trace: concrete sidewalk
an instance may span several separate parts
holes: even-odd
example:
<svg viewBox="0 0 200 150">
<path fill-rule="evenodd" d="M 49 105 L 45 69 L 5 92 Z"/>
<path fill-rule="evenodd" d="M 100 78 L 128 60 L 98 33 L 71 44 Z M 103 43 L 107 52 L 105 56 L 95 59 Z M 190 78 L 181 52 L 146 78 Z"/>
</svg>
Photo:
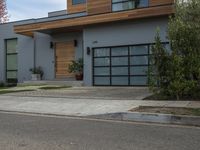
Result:
<svg viewBox="0 0 200 150">
<path fill-rule="evenodd" d="M 150 106 L 181 107 L 196 108 L 200 108 L 200 101 L 153 101 L 131 100 L 116 100 L 94 99 L 82 99 L 62 98 L 58 98 L 36 97 L 27 97 L 5 96 L 0 96 L 0 111 L 7 111 L 22 112 L 48 114 L 56 115 L 79 116 L 88 116 L 105 114 L 114 113 L 125 113 L 127 112 L 131 109 L 135 108 L 139 106 Z"/>
</svg>

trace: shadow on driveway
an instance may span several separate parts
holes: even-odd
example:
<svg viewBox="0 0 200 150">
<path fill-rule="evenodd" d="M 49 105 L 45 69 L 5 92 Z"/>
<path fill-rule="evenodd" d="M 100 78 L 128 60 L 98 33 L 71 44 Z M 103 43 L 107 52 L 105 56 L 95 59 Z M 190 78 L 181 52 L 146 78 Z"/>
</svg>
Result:
<svg viewBox="0 0 200 150">
<path fill-rule="evenodd" d="M 94 99 L 121 100 L 141 100 L 150 95 L 151 94 L 148 89 L 149 88 L 143 87 L 75 87 L 67 89 L 51 90 L 41 90 L 24 92 L 16 93 L 4 94 L 10 96 L 30 97 L 46 97 L 61 98 L 65 98 L 84 99 Z"/>
</svg>

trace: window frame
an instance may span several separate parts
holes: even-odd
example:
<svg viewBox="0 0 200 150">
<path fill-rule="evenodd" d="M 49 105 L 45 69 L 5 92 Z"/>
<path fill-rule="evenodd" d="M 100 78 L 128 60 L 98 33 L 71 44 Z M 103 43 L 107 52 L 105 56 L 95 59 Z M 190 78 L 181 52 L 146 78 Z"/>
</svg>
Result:
<svg viewBox="0 0 200 150">
<path fill-rule="evenodd" d="M 86 2 L 86 0 L 82 0 L 82 2 L 74 2 L 77 0 L 72 0 L 72 5 L 74 5 L 85 4 Z"/>
<path fill-rule="evenodd" d="M 16 47 L 16 51 L 13 53 L 8 53 L 8 47 L 7 43 L 8 45 L 7 41 L 13 40 L 17 40 L 15 41 L 18 42 L 18 39 L 16 38 L 9 38 L 11 39 L 6 39 L 4 40 L 5 44 L 5 78 L 7 83 L 13 83 L 11 84 L 19 82 L 18 81 L 18 68 L 17 69 L 13 69 L 11 70 L 7 68 L 7 60 L 8 60 L 7 56 L 16 55 L 17 59 L 18 58 L 18 54 L 17 49 Z M 12 78 L 8 78 L 7 73 L 10 72 L 16 72 L 16 78 L 10 79 Z M 17 47 L 17 43 L 16 46 Z M 18 65 L 16 66 L 18 67 Z"/>
<path fill-rule="evenodd" d="M 131 10 L 144 8 L 148 8 L 149 6 L 149 2 L 150 4 L 149 0 L 148 1 L 148 5 L 147 6 L 139 7 L 138 6 L 136 3 L 137 3 L 137 0 L 125 0 L 121 0 L 117 2 L 113 2 L 113 0 L 111 0 L 112 13 L 113 12 L 117 12 Z M 130 2 L 134 1 L 135 1 L 135 8 L 126 9 L 118 10 L 113 10 L 113 5 L 116 4 L 121 4 Z M 138 0 L 139 1 L 141 0 Z"/>
</svg>

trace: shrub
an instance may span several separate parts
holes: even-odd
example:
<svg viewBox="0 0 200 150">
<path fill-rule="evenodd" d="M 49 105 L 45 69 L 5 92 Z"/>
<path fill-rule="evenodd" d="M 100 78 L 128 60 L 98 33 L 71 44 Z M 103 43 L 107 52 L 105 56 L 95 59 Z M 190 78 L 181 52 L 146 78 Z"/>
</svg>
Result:
<svg viewBox="0 0 200 150">
<path fill-rule="evenodd" d="M 0 87 L 5 87 L 5 83 L 2 81 L 0 81 Z"/>
<path fill-rule="evenodd" d="M 79 58 L 81 59 L 79 59 L 76 61 L 72 61 L 72 65 L 71 63 L 68 67 L 68 72 L 71 73 L 82 74 L 83 72 L 83 59 Z"/>
<path fill-rule="evenodd" d="M 171 97 L 176 97 L 177 101 L 178 100 L 185 97 L 190 98 L 200 98 L 200 81 L 200 20 L 200 0 L 190 0 L 186 2 L 180 1 L 176 2 L 176 11 L 175 16 L 171 17 L 170 18 L 168 30 L 168 37 L 171 47 L 171 53 L 168 52 L 162 44 L 160 39 L 159 32 L 156 34 L 155 41 L 156 44 L 152 47 L 152 51 L 153 55 L 151 58 L 152 65 L 149 72 L 149 84 L 152 90 L 156 93 L 160 92 Z M 153 74 L 153 70 L 155 70 L 156 74 Z"/>
<path fill-rule="evenodd" d="M 42 69 L 42 67 L 38 66 L 40 67 L 35 67 L 30 69 L 29 71 L 33 74 L 40 74 L 42 79 L 42 76 L 43 78 L 44 73 Z"/>
</svg>

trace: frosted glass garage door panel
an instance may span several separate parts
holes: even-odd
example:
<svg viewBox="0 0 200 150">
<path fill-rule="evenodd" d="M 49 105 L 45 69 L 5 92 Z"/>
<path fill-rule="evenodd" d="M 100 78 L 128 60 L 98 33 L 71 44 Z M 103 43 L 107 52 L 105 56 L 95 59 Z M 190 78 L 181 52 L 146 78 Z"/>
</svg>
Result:
<svg viewBox="0 0 200 150">
<path fill-rule="evenodd" d="M 112 77 L 112 85 L 128 85 L 129 84 L 128 77 Z"/>
<path fill-rule="evenodd" d="M 108 67 L 97 67 L 99 68 L 94 68 L 94 75 L 110 75 L 110 68 Z"/>
<path fill-rule="evenodd" d="M 112 67 L 112 75 L 128 75 L 128 67 Z"/>
<path fill-rule="evenodd" d="M 136 85 L 140 86 L 147 85 L 147 77 L 146 76 L 142 77 L 144 76 L 133 76 L 135 77 L 131 77 L 130 80 L 130 84 L 132 85 Z"/>
<path fill-rule="evenodd" d="M 135 67 L 130 67 L 130 74 L 133 75 L 147 75 L 148 71 L 148 66 L 133 66 Z"/>
<path fill-rule="evenodd" d="M 111 56 L 127 56 L 128 54 L 128 47 L 116 47 L 118 48 L 114 48 L 110 49 L 113 50 L 111 52 Z"/>
<path fill-rule="evenodd" d="M 128 64 L 128 57 L 113 57 L 112 60 L 112 66 L 127 66 Z"/>
<path fill-rule="evenodd" d="M 95 49 L 94 52 L 94 56 L 97 57 L 103 57 L 111 55 L 110 54 L 110 49 L 108 48 L 103 48 L 99 49 Z"/>
<path fill-rule="evenodd" d="M 148 54 L 148 46 L 131 46 L 130 49 L 130 55 L 144 55 Z"/>
<path fill-rule="evenodd" d="M 148 56 L 134 56 L 130 58 L 130 64 L 133 65 L 148 65 Z"/>
<path fill-rule="evenodd" d="M 108 58 L 95 58 L 94 61 L 94 66 L 109 66 L 110 64 L 110 59 Z"/>
<path fill-rule="evenodd" d="M 94 80 L 94 84 L 97 85 L 110 85 L 110 77 L 95 77 Z"/>
</svg>

